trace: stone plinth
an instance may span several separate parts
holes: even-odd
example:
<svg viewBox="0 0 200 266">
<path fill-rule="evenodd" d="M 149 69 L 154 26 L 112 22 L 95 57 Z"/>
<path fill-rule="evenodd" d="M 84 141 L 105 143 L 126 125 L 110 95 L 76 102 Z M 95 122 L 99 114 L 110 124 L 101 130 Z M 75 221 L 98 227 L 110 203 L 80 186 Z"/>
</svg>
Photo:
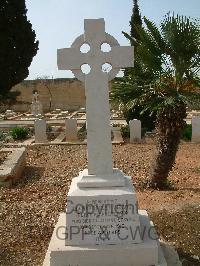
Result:
<svg viewBox="0 0 200 266">
<path fill-rule="evenodd" d="M 130 143 L 141 142 L 141 121 L 136 119 L 131 120 L 129 121 L 130 133 Z"/>
<path fill-rule="evenodd" d="M 84 169 L 84 170 L 80 172 L 79 177 L 76 179 L 77 181 L 78 186 L 84 188 L 98 188 L 111 187 L 109 188 L 116 187 L 120 187 L 125 186 L 125 179 L 123 173 L 118 169 L 113 169 L 112 174 L 108 175 L 100 174 L 95 175 L 89 174 L 89 173 L 88 169 Z"/>
<path fill-rule="evenodd" d="M 72 118 L 68 119 L 65 120 L 66 132 L 66 141 L 72 142 L 70 141 L 76 141 L 78 140 L 77 133 L 77 120 Z"/>
<path fill-rule="evenodd" d="M 46 121 L 43 119 L 37 119 L 37 121 L 36 119 L 34 123 L 35 131 L 35 143 L 46 143 L 47 141 L 46 126 Z"/>
<path fill-rule="evenodd" d="M 146 211 L 138 211 L 136 194 L 130 177 L 124 176 L 126 186 L 97 188 L 80 188 L 78 185 L 82 177 L 82 172 L 79 176 L 73 179 L 68 195 L 67 208 L 66 213 L 61 214 L 50 243 L 43 266 L 64 266 L 68 265 L 73 266 L 123 266 L 143 266 L 158 265 L 167 266 L 154 228 L 149 219 Z"/>
<path fill-rule="evenodd" d="M 68 202 L 66 214 L 66 224 L 67 228 L 74 228 L 80 232 L 80 234 L 74 234 L 72 238 L 68 233 L 68 237 L 66 240 L 67 245 L 102 245 L 128 243 L 141 243 L 140 235 L 137 233 L 133 240 L 131 237 L 131 231 L 135 232 L 136 228 L 140 228 L 140 221 L 138 211 L 136 195 L 130 177 L 124 177 L 126 185 L 121 187 L 79 188 L 79 182 L 82 177 L 81 175 L 73 179 L 68 195 Z M 109 235 L 107 238 L 103 235 L 102 230 L 105 228 Z M 82 239 L 82 232 L 84 236 Z"/>
<path fill-rule="evenodd" d="M 119 266 L 148 266 L 152 265 L 161 266 L 167 266 L 167 264 L 160 246 L 151 223 L 148 218 L 146 211 L 139 211 L 139 215 L 141 223 L 141 231 L 143 235 L 143 242 L 136 244 L 127 244 L 125 245 L 122 243 L 118 245 L 97 245 L 75 246 L 65 246 L 65 233 L 64 229 L 66 221 L 66 214 L 62 213 L 56 226 L 44 261 L 43 266 L 112 266 L 110 265 Z"/>
<path fill-rule="evenodd" d="M 115 144 L 122 143 L 124 142 L 121 134 L 121 130 L 120 127 L 112 127 L 113 137 L 113 141 L 111 142 Z"/>
<path fill-rule="evenodd" d="M 200 143 L 200 116 L 195 116 L 197 117 L 193 117 L 192 120 L 192 142 Z"/>
</svg>

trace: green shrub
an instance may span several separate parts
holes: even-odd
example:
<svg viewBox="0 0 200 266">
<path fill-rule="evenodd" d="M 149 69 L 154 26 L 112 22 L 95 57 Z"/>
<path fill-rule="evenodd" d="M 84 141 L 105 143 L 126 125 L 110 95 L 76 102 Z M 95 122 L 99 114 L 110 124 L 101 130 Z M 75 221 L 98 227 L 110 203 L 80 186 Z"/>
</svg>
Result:
<svg viewBox="0 0 200 266">
<path fill-rule="evenodd" d="M 26 128 L 20 127 L 16 127 L 14 128 L 10 131 L 10 135 L 12 136 L 14 140 L 22 140 L 27 138 L 28 134 L 28 129 Z"/>
<path fill-rule="evenodd" d="M 123 138 L 130 138 L 130 130 L 129 125 L 124 125 L 126 126 L 121 126 L 121 133 Z M 141 136 L 144 137 L 146 132 L 149 130 L 146 128 L 141 128 Z"/>
<path fill-rule="evenodd" d="M 149 129 L 145 127 L 142 127 L 141 130 L 141 137 L 144 137 L 146 133 L 146 131 L 147 133 Z M 152 132 L 152 129 L 151 130 Z"/>
<path fill-rule="evenodd" d="M 141 121 L 142 127 L 146 129 L 146 131 L 153 131 L 151 130 L 155 129 L 156 113 L 152 113 L 149 111 L 147 111 L 141 114 L 141 112 L 143 109 L 143 107 L 139 106 L 138 106 L 131 109 L 127 110 L 123 112 L 125 118 L 128 124 L 131 119 L 137 119 Z"/>
<path fill-rule="evenodd" d="M 182 133 L 181 139 L 185 140 L 186 141 L 190 141 L 192 137 L 192 125 L 190 124 L 189 126 L 187 123 Z"/>
<path fill-rule="evenodd" d="M 121 129 L 121 133 L 123 138 L 129 138 L 130 136 L 130 129 L 128 125 L 124 126 L 122 126 Z"/>
</svg>

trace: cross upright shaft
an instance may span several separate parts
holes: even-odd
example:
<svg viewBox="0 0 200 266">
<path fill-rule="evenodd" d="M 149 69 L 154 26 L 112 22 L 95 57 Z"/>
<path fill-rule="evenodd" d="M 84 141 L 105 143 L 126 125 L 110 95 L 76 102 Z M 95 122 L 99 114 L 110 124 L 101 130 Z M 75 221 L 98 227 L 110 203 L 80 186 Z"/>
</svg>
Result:
<svg viewBox="0 0 200 266">
<path fill-rule="evenodd" d="M 87 132 L 88 154 L 88 173 L 95 175 L 110 175 L 113 173 L 112 152 L 111 134 L 110 121 L 109 98 L 108 81 L 108 76 L 101 71 L 97 71 L 97 77 L 91 74 L 87 75 L 85 84 L 86 92 L 86 100 L 87 122 Z"/>
<path fill-rule="evenodd" d="M 121 68 L 133 66 L 133 47 L 120 47 L 117 41 L 111 36 L 105 32 L 105 24 L 104 19 L 90 20 L 85 20 L 85 33 L 77 38 L 72 45 L 72 48 L 58 49 L 58 68 L 64 70 L 68 69 L 72 70 L 76 77 L 82 81 L 85 81 L 86 106 L 87 122 L 87 134 L 88 156 L 88 175 L 106 176 L 110 176 L 113 174 L 112 151 L 110 119 L 109 94 L 109 80 L 113 79 Z M 89 64 L 91 68 L 90 73 L 86 75 L 82 74 L 80 69 L 83 64 Z M 102 70 L 102 65 L 109 62 L 112 66 L 112 69 L 110 73 L 104 73 Z M 87 53 L 80 53 L 80 47 L 86 42 L 90 47 L 90 51 Z M 103 52 L 100 46 L 104 43 L 108 43 L 111 47 L 111 52 Z"/>
</svg>

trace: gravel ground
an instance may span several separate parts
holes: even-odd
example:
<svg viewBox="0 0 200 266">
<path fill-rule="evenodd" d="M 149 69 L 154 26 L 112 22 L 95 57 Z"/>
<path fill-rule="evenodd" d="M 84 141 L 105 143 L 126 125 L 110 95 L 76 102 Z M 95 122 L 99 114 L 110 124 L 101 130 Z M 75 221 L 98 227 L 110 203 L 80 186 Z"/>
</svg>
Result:
<svg viewBox="0 0 200 266">
<path fill-rule="evenodd" d="M 31 147 L 28 151 L 27 166 L 25 170 L 23 181 L 21 180 L 12 188 L 0 188 L 0 266 L 41 266 L 55 225 L 58 219 L 59 213 L 65 210 L 67 192 L 72 178 L 76 176 L 80 170 L 84 169 L 87 165 L 86 156 L 86 146 L 64 146 L 66 145 L 56 146 L 49 146 Z M 157 191 L 141 189 L 143 181 L 148 177 L 149 169 L 155 148 L 154 145 L 134 145 L 126 144 L 119 146 L 113 146 L 113 152 L 114 164 L 128 175 L 132 176 L 135 187 L 136 185 L 140 209 L 147 209 L 159 232 L 161 237 L 165 240 L 172 242 L 177 248 L 185 266 L 189 266 L 200 265 L 198 258 L 200 255 L 200 208 L 198 207 L 200 202 L 200 191 L 199 187 L 200 179 L 200 145 L 188 144 L 182 144 L 177 155 L 176 165 L 173 170 L 170 176 L 170 180 L 174 183 L 174 189 L 170 191 Z"/>
<path fill-rule="evenodd" d="M 10 153 L 11 152 L 7 152 L 3 151 L 5 152 L 0 152 L 0 164 L 2 164 Z"/>
</svg>

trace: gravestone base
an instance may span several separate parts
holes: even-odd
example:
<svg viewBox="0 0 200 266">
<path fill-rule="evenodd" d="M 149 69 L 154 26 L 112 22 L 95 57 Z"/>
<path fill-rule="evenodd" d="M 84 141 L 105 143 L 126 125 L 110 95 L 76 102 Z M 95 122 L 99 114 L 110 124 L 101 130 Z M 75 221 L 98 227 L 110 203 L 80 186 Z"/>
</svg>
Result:
<svg viewBox="0 0 200 266">
<path fill-rule="evenodd" d="M 126 176 L 125 177 L 121 171 L 121 179 L 123 175 L 124 186 L 118 187 L 112 186 L 114 187 L 79 187 L 80 180 L 82 179 L 82 171 L 79 176 L 73 179 L 67 197 L 66 226 L 68 229 L 68 237 L 66 240 L 66 245 L 74 245 L 78 246 L 89 245 L 102 245 L 127 243 L 141 243 L 142 241 L 140 235 L 137 230 L 140 228 L 140 217 L 138 213 L 138 208 L 136 194 L 130 177 Z M 72 235 L 70 238 L 70 229 Z M 134 237 L 131 236 L 132 233 Z"/>
<path fill-rule="evenodd" d="M 62 213 L 59 218 L 58 222 L 56 226 L 44 261 L 43 266 L 153 266 L 151 265 L 160 266 L 167 266 L 167 263 L 163 254 L 159 241 L 150 237 L 150 233 L 152 227 L 152 223 L 150 222 L 146 211 L 140 210 L 139 212 L 141 224 L 141 228 L 146 228 L 143 239 L 142 243 L 135 244 L 107 245 L 70 246 L 67 246 L 65 240 L 65 232 L 63 231 L 66 225 L 66 214 Z"/>
<path fill-rule="evenodd" d="M 138 211 L 136 193 L 133 186 L 131 178 L 123 175 L 125 185 L 120 187 L 98 187 L 90 188 L 84 187 L 79 187 L 79 183 L 82 177 L 82 171 L 79 176 L 74 178 L 70 187 L 67 198 L 67 206 L 66 213 L 62 213 L 56 226 L 49 246 L 43 266 L 138 266 L 167 266 L 153 225 L 150 221 L 147 212 L 143 210 Z"/>
<path fill-rule="evenodd" d="M 77 182 L 78 187 L 83 188 L 94 188 L 111 187 L 109 188 L 118 187 L 124 187 L 125 185 L 125 178 L 123 172 L 116 168 L 114 168 L 113 171 L 114 172 L 110 174 L 98 175 L 92 175 L 88 173 L 88 169 L 85 169 L 79 173 L 79 176 L 75 179 L 73 181 L 74 185 Z"/>
</svg>

